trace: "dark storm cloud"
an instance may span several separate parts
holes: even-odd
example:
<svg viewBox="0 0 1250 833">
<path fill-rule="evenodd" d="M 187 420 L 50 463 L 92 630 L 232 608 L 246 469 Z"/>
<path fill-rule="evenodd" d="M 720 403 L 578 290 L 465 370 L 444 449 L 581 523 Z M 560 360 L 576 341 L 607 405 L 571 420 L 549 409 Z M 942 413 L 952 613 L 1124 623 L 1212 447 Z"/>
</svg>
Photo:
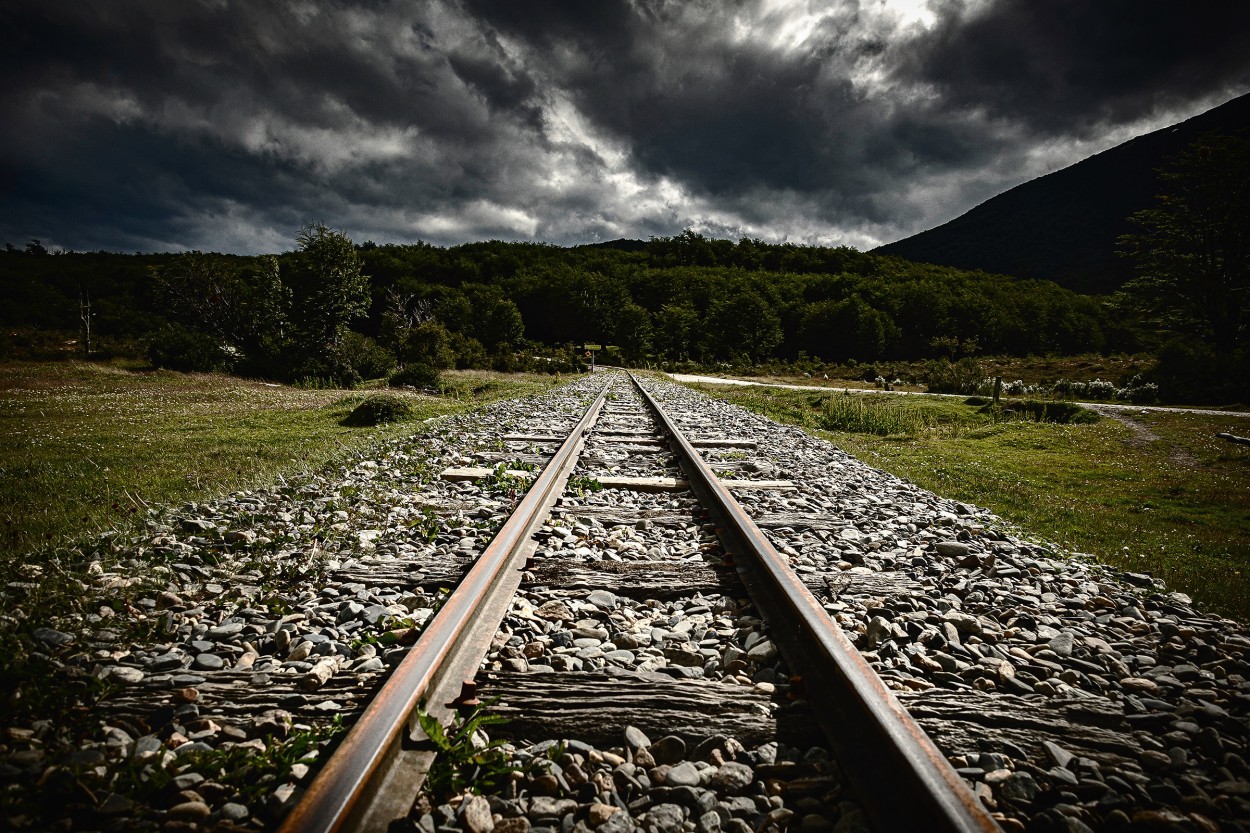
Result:
<svg viewBox="0 0 1250 833">
<path fill-rule="evenodd" d="M 690 225 L 719 235 L 870 245 L 941 222 L 1001 189 L 1247 89 L 1248 13 L 1225 3 L 1186 9 L 1158 2 L 944 3 L 925 15 L 899 16 L 898 0 L 754 2 L 507 2 L 503 0 L 373 3 L 158 2 L 49 4 L 31 1 L 0 8 L 0 103 L 9 126 L 0 135 L 0 240 L 38 237 L 72 248 L 209 248 L 252 252 L 287 247 L 301 222 L 321 219 L 362 239 L 451 242 L 492 237 L 569 242 L 672 234 Z"/>
<path fill-rule="evenodd" d="M 484 22 L 525 43 L 534 63 L 548 78 L 558 79 L 586 117 L 629 144 L 642 166 L 654 174 L 675 177 L 715 194 L 731 194 L 760 185 L 804 191 L 828 187 L 829 175 L 817 173 L 838 161 L 846 141 L 832 118 L 858 117 L 847 80 L 826 73 L 837 37 L 795 53 L 779 52 L 733 37 L 731 15 L 692 5 L 659 5 L 634 11 L 626 4 L 591 4 L 578 15 L 560 19 L 558 25 L 545 25 L 553 16 L 537 17 L 513 2 L 470 2 L 469 6 Z"/>
<path fill-rule="evenodd" d="M 939 26 L 901 51 L 900 74 L 937 85 L 946 106 L 985 108 L 993 117 L 1017 120 L 1037 131 L 1062 134 L 1135 119 L 1159 106 L 1180 105 L 1230 86 L 1244 90 L 1250 83 L 1250 4 L 1215 0 L 1179 3 L 1172 0 L 1049 0 L 1042 2 L 1001 2 L 979 10 L 966 10 L 960 2 L 949 2 L 942 11 Z"/>
</svg>

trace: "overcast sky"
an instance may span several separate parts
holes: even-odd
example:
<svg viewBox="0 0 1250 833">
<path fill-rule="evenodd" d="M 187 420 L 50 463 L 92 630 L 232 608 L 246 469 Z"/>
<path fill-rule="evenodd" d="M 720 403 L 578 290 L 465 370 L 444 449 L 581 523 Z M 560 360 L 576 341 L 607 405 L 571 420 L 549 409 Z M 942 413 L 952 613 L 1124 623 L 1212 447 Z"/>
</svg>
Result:
<svg viewBox="0 0 1250 833">
<path fill-rule="evenodd" d="M 448 244 L 493 238 L 566 244 L 671 235 L 689 227 L 710 236 L 872 247 L 944 222 L 1007 188 L 1250 91 L 1250 4 L 1239 0 L 741 0 L 642 0 L 347 2 L 5 0 L 0 9 L 0 240 L 22 245 L 30 238 L 77 250 L 266 252 L 290 249 L 301 224 L 319 220 L 360 240 Z"/>
</svg>

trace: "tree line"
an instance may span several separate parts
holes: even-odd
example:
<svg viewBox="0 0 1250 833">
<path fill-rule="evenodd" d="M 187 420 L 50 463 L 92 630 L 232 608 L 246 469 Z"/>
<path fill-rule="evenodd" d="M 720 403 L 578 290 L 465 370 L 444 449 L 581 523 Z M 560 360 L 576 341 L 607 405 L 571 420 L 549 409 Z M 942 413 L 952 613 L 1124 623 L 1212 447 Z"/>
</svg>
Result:
<svg viewBox="0 0 1250 833">
<path fill-rule="evenodd" d="M 1134 216 L 1144 231 L 1121 242 L 1138 266 L 1139 278 L 1115 296 L 1083 295 L 1052 283 L 923 264 L 846 248 L 710 239 L 689 230 L 675 236 L 572 247 L 493 241 L 455 245 L 354 243 L 345 233 L 314 224 L 302 229 L 289 253 L 251 257 L 201 253 L 142 255 L 48 252 L 38 241 L 0 254 L 0 352 L 36 353 L 40 334 L 72 334 L 85 319 L 105 349 L 144 349 L 156 364 L 181 369 L 223 369 L 266 378 L 347 383 L 386 375 L 419 385 L 442 367 L 574 369 L 574 353 L 587 344 L 611 346 L 613 360 L 637 365 L 751 363 L 774 361 L 865 362 L 996 355 L 1011 356 L 1156 351 L 1176 390 L 1219 388 L 1221 377 L 1245 377 L 1250 300 L 1245 267 L 1250 166 L 1245 139 L 1216 136 L 1196 145 L 1163 170 L 1159 204 Z M 1223 396 L 1239 396 L 1246 385 L 1232 383 Z"/>
<path fill-rule="evenodd" d="M 18 251 L 0 259 L 5 275 L 6 325 L 73 330 L 79 295 L 85 288 L 95 300 L 98 336 L 145 341 L 171 361 L 179 350 L 190 364 L 232 365 L 239 372 L 285 379 L 313 377 L 344 381 L 388 364 L 507 365 L 514 354 L 593 344 L 611 345 L 626 362 L 749 362 L 806 357 L 830 362 L 976 354 L 1078 353 L 1139 348 L 1139 334 L 1113 314 L 1106 299 L 1080 295 L 1049 283 L 913 263 L 847 249 L 712 240 L 690 231 L 641 243 L 573 247 L 493 241 L 454 246 L 354 244 L 344 233 L 312 225 L 299 234 L 294 251 L 278 255 L 243 257 L 194 252 L 176 255 L 69 254 L 40 256 Z"/>
</svg>

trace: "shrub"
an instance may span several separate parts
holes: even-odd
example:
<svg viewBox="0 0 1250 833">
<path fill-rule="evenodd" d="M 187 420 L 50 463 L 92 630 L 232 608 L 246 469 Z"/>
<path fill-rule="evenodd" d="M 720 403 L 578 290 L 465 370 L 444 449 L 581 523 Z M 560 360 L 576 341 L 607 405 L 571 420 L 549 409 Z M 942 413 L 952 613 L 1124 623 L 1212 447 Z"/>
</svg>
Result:
<svg viewBox="0 0 1250 833">
<path fill-rule="evenodd" d="M 391 374 L 387 383 L 392 387 L 410 386 L 422 389 L 437 389 L 441 387 L 441 377 L 438 370 L 428 365 L 416 363 L 408 364 Z"/>
<path fill-rule="evenodd" d="M 521 370 L 519 361 L 515 355 L 507 351 L 503 351 L 490 356 L 489 363 L 490 369 L 498 372 L 507 373 L 518 372 Z"/>
<path fill-rule="evenodd" d="M 236 358 L 228 352 L 211 336 L 176 325 L 170 325 L 153 334 L 148 341 L 146 353 L 153 366 L 183 372 L 209 372 L 230 370 Z"/>
<path fill-rule="evenodd" d="M 1096 378 L 1091 381 L 1070 381 L 1062 378 L 1053 385 L 1053 394 L 1084 399 L 1105 400 L 1119 398 L 1125 398 L 1112 382 Z"/>
<path fill-rule="evenodd" d="M 346 379 L 356 382 L 367 379 L 377 379 L 385 376 L 395 367 L 396 361 L 394 354 L 376 343 L 372 338 L 353 331 L 347 331 L 341 337 L 336 347 L 333 364 L 340 369 L 339 375 Z"/>
<path fill-rule="evenodd" d="M 375 394 L 368 397 L 349 413 L 340 423 L 346 426 L 365 427 L 409 420 L 415 416 L 414 410 L 407 400 L 399 396 L 387 394 Z"/>
<path fill-rule="evenodd" d="M 484 368 L 489 366 L 489 359 L 483 346 L 479 340 L 453 331 L 450 335 L 450 344 L 455 356 L 455 365 L 457 369 Z"/>
<path fill-rule="evenodd" d="M 1037 421 L 1064 424 L 1092 423 L 1098 421 L 1099 415 L 1093 411 L 1071 402 L 1061 401 L 1017 400 L 1002 406 L 997 410 L 1003 414 L 1015 413 Z M 992 403 L 981 408 L 982 412 L 990 413 L 997 408 Z"/>
<path fill-rule="evenodd" d="M 819 421 L 821 427 L 827 430 L 873 434 L 881 436 L 898 435 L 914 435 L 930 426 L 930 422 L 920 410 L 911 405 L 881 398 L 845 394 L 826 398 Z"/>
<path fill-rule="evenodd" d="M 1118 396 L 1135 404 L 1152 404 L 1159 401 L 1159 388 L 1157 384 L 1144 380 L 1140 373 L 1130 378 L 1123 388 L 1118 392 Z"/>
<path fill-rule="evenodd" d="M 439 321 L 427 321 L 412 329 L 407 333 L 399 350 L 399 356 L 405 364 L 419 365 L 439 369 L 449 368 L 455 364 L 457 356 L 455 337 Z"/>
<path fill-rule="evenodd" d="M 992 393 L 993 379 L 989 379 L 989 390 L 985 390 L 987 377 L 981 363 L 975 359 L 965 358 L 953 363 L 945 359 L 929 361 L 919 375 L 929 392 L 972 395 Z"/>
<path fill-rule="evenodd" d="M 1167 402 L 1216 403 L 1225 404 L 1250 400 L 1250 349 L 1244 349 L 1230 353 L 1217 353 L 1210 346 L 1197 341 L 1176 339 L 1166 344 L 1159 352 L 1157 365 L 1148 373 L 1149 379 L 1157 385 L 1157 394 Z"/>
</svg>

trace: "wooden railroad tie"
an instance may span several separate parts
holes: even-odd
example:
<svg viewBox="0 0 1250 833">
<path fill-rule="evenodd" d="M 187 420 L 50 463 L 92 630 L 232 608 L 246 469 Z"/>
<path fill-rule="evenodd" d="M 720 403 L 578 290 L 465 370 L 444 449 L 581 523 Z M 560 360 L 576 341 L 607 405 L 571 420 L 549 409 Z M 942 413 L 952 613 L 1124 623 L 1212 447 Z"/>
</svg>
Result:
<svg viewBox="0 0 1250 833">
<path fill-rule="evenodd" d="M 604 488 L 644 492 L 672 492 L 687 491 L 690 485 L 683 479 L 660 477 L 601 476 L 596 479 Z M 791 490 L 797 487 L 790 480 L 753 480 L 725 479 L 720 482 L 731 490 Z M 487 467 L 453 467 L 445 470 L 440 474 L 441 479 L 451 482 L 475 482 L 494 475 L 497 470 Z M 535 473 L 522 470 L 505 470 L 503 475 L 533 480 Z"/>
</svg>

